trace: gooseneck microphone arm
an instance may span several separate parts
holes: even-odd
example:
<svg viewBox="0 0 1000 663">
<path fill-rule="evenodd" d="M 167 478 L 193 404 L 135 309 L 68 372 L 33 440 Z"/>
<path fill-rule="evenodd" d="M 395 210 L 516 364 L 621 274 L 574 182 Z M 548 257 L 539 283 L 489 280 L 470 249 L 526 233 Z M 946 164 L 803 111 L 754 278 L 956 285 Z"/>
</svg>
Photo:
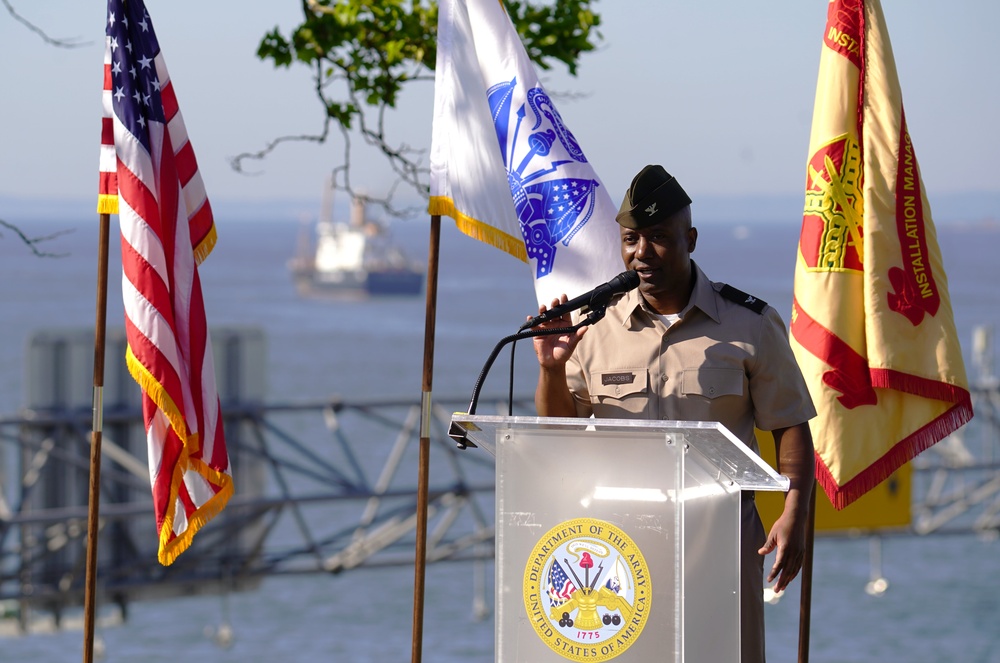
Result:
<svg viewBox="0 0 1000 663">
<path fill-rule="evenodd" d="M 517 332 L 502 339 L 497 343 L 485 364 L 475 384 L 467 414 L 474 415 L 477 407 L 481 389 L 488 373 L 502 348 L 507 344 L 521 339 L 547 335 L 574 333 L 582 327 L 593 324 L 603 318 L 610 302 L 615 296 L 632 290 L 639 286 L 640 280 L 638 273 L 632 270 L 627 270 L 608 281 L 579 296 L 550 308 L 522 324 Z M 579 323 L 566 327 L 537 329 L 537 326 L 559 318 L 578 309 L 585 309 L 586 315 Z M 474 445 L 462 431 L 460 426 L 453 423 L 448 435 L 456 440 L 458 447 L 463 449 Z M 513 375 L 514 365 L 512 348 L 511 361 L 510 407 L 512 408 L 513 393 Z"/>
<path fill-rule="evenodd" d="M 578 323 L 567 327 L 536 329 L 522 329 L 514 334 L 505 337 L 498 342 L 485 363 L 475 384 L 467 414 L 475 415 L 481 390 L 487 376 L 501 350 L 509 343 L 522 339 L 540 336 L 573 333 L 585 326 L 591 325 L 603 318 L 606 313 L 607 305 L 591 309 L 588 315 Z M 457 443 L 458 447 L 463 449 L 469 446 L 475 446 L 458 431 L 453 430 L 448 433 Z"/>
</svg>

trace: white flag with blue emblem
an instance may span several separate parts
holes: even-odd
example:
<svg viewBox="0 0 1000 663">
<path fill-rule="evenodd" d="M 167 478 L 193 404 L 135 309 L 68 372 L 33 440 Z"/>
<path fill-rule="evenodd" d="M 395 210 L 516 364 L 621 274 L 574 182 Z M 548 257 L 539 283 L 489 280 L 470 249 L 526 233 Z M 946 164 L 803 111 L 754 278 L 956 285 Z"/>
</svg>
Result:
<svg viewBox="0 0 1000 663">
<path fill-rule="evenodd" d="M 530 60 L 499 0 L 440 0 L 439 5 L 438 45 L 432 142 L 429 213 L 453 217 L 462 232 L 512 254 L 531 265 L 538 302 L 547 304 L 564 292 L 571 298 L 609 280 L 624 269 L 620 253 L 619 227 L 615 221 L 616 206 L 540 82 Z"/>
</svg>

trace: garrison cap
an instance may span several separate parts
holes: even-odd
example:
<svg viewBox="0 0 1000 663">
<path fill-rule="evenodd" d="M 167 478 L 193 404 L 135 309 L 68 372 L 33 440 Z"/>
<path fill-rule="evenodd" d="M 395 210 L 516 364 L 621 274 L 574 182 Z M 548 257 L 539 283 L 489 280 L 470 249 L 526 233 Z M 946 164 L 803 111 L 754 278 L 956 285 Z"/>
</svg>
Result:
<svg viewBox="0 0 1000 663">
<path fill-rule="evenodd" d="M 647 165 L 636 175 L 627 191 L 615 220 L 622 226 L 633 229 L 642 228 L 663 221 L 692 202 L 676 179 L 668 173 L 659 165 Z"/>
</svg>

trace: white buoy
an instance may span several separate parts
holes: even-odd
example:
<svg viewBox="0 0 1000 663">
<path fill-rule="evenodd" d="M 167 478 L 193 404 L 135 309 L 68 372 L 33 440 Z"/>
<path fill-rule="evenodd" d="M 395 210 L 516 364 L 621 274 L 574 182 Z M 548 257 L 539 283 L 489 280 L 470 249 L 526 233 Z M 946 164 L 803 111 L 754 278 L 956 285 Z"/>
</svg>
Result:
<svg viewBox="0 0 1000 663">
<path fill-rule="evenodd" d="M 881 596 L 887 591 L 889 584 L 888 580 L 882 575 L 882 565 L 881 561 L 882 541 L 881 537 L 872 537 L 870 540 L 870 559 L 871 569 L 869 582 L 865 586 L 866 593 L 872 596 Z"/>
</svg>

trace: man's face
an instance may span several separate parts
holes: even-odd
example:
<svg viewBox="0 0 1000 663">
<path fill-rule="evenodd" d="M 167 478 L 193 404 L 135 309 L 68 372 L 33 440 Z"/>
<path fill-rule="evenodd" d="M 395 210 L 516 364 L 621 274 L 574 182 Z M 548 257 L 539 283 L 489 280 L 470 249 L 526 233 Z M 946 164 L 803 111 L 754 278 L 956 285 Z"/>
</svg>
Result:
<svg viewBox="0 0 1000 663">
<path fill-rule="evenodd" d="M 684 208 L 662 222 L 640 229 L 620 228 L 621 253 L 626 268 L 637 271 L 641 279 L 639 289 L 645 295 L 655 297 L 666 295 L 678 295 L 678 289 L 688 288 L 690 276 L 690 254 L 695 250 L 697 231 L 690 225 L 690 208 Z"/>
</svg>

